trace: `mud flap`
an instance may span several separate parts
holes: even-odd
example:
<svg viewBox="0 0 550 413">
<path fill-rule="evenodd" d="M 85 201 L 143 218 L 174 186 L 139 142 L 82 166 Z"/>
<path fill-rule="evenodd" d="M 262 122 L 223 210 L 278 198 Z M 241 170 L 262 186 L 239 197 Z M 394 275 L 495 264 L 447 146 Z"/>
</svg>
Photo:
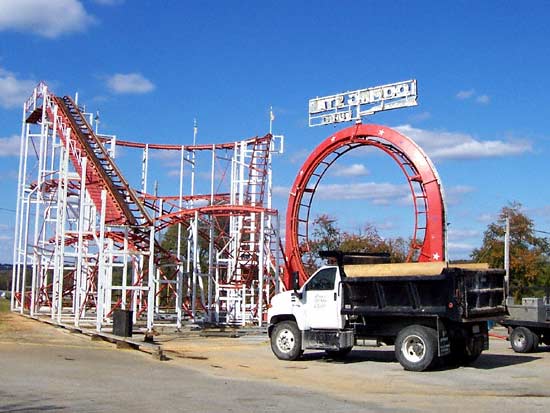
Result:
<svg viewBox="0 0 550 413">
<path fill-rule="evenodd" d="M 438 316 L 437 321 L 438 347 L 438 356 L 441 357 L 447 355 L 451 353 L 451 348 L 450 341 L 448 335 L 447 330 L 442 322 Z"/>
</svg>

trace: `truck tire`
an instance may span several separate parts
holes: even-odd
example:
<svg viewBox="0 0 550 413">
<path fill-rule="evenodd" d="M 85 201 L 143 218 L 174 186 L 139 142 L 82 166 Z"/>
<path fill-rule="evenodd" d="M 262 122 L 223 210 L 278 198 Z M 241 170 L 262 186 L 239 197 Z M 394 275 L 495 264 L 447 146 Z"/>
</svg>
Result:
<svg viewBox="0 0 550 413">
<path fill-rule="evenodd" d="M 343 358 L 349 354 L 352 349 L 352 347 L 346 347 L 338 350 L 327 350 L 325 351 L 327 355 L 328 356 L 335 359 L 339 359 Z"/>
<path fill-rule="evenodd" d="M 538 334 L 534 332 L 532 332 L 534 340 L 533 341 L 533 346 L 531 351 L 533 352 L 538 351 L 538 349 L 540 342 L 540 338 Z"/>
<path fill-rule="evenodd" d="M 510 342 L 512 347 L 515 352 L 520 353 L 527 353 L 531 351 L 535 348 L 535 341 L 538 347 L 538 336 L 535 336 L 528 328 L 519 326 L 513 329 L 510 335 Z"/>
<path fill-rule="evenodd" d="M 467 344 L 467 341 L 463 338 L 459 338 L 451 341 L 451 353 L 446 357 L 446 361 L 451 365 L 460 366 L 465 366 L 470 364 L 474 362 L 478 359 L 481 354 L 483 350 L 481 343 L 473 343 Z"/>
<path fill-rule="evenodd" d="M 481 349 L 474 349 L 470 354 L 466 354 L 463 359 L 463 363 L 464 365 L 468 365 L 474 362 L 478 359 L 481 354 L 483 350 Z"/>
<path fill-rule="evenodd" d="M 437 332 L 431 328 L 419 325 L 411 325 L 401 330 L 398 334 L 395 343 L 395 354 L 397 359 L 405 370 L 414 371 L 424 371 L 433 365 L 437 358 Z"/>
<path fill-rule="evenodd" d="M 278 359 L 285 360 L 297 360 L 302 354 L 301 341 L 301 333 L 297 325 L 294 321 L 284 321 L 279 323 L 275 326 L 271 336 L 271 349 Z"/>
</svg>

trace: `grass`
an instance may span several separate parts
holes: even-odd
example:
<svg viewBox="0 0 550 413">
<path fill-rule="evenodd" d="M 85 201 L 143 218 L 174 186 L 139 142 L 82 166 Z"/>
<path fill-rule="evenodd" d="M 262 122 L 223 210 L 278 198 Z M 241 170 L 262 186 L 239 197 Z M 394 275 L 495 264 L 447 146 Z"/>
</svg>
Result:
<svg viewBox="0 0 550 413">
<path fill-rule="evenodd" d="M 5 327 L 6 326 L 5 321 L 5 317 L 4 315 L 10 311 L 10 300 L 0 298 L 0 331 L 2 331 Z"/>
<path fill-rule="evenodd" d="M 10 300 L 6 299 L 0 299 L 0 313 L 8 312 L 10 309 Z"/>
</svg>

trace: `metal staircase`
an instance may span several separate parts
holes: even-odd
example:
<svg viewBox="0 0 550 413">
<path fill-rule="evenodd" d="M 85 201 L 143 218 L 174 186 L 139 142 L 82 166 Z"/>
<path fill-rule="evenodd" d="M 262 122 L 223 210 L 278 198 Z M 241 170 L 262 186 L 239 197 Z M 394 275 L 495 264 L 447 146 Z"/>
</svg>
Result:
<svg viewBox="0 0 550 413">
<path fill-rule="evenodd" d="M 236 256 L 236 273 L 245 284 L 249 284 L 256 275 L 260 261 L 260 250 L 265 247 L 260 244 L 262 239 L 261 232 L 263 228 L 262 223 L 262 217 L 260 213 L 252 212 L 244 216 L 240 232 L 240 241 Z M 248 166 L 248 177 L 245 185 L 244 204 L 249 206 L 262 208 L 264 205 L 265 192 L 267 187 L 268 169 L 270 159 L 271 141 L 272 137 L 270 134 L 260 138 L 256 138 L 251 149 L 250 162 Z"/>
</svg>

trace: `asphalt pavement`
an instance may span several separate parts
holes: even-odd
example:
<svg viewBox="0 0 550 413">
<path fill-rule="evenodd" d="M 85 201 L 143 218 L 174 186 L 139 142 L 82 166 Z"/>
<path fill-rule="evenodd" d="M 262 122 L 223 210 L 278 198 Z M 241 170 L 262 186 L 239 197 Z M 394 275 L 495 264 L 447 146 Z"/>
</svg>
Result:
<svg viewBox="0 0 550 413">
<path fill-rule="evenodd" d="M 491 339 L 491 350 L 485 353 L 471 366 L 417 373 L 404 371 L 394 359 L 392 347 L 354 349 L 345 361 L 332 360 L 320 352 L 306 352 L 303 360 L 295 362 L 281 362 L 272 355 L 266 337 L 256 336 L 207 338 L 196 335 L 163 335 L 158 338 L 170 360 L 158 361 L 149 354 L 133 350 L 122 350 L 113 345 L 15 315 L 0 313 L 0 412 L 66 411 L 93 412 L 312 412 L 417 412 L 450 410 L 461 412 L 515 412 L 519 410 L 534 412 L 550 412 L 550 350 L 546 348 L 537 353 L 520 355 L 513 352 L 505 340 Z"/>
</svg>

